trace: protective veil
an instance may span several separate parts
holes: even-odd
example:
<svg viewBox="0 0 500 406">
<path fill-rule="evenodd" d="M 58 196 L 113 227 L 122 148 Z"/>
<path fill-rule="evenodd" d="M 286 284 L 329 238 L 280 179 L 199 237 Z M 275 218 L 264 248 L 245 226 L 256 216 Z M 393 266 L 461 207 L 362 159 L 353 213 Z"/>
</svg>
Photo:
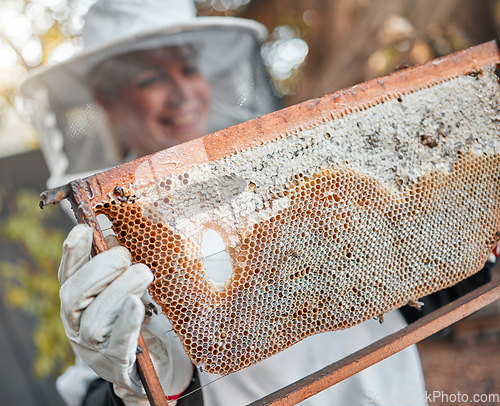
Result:
<svg viewBox="0 0 500 406">
<path fill-rule="evenodd" d="M 41 138 L 41 147 L 51 174 L 47 187 L 51 188 L 122 163 L 124 159 L 121 139 L 112 131 L 103 109 L 95 102 L 93 85 L 96 81 L 96 70 L 103 62 L 115 58 L 113 69 L 116 74 L 128 67 L 120 65 L 120 59 L 115 57 L 133 52 L 177 46 L 191 46 L 195 51 L 198 69 L 211 88 L 210 114 L 205 132 L 207 134 L 276 110 L 279 106 L 278 100 L 271 87 L 260 54 L 260 46 L 267 34 L 265 27 L 255 21 L 228 17 L 195 17 L 194 5 L 190 2 L 176 1 L 132 1 L 125 2 L 117 1 L 98 2 L 88 13 L 83 34 L 84 52 L 68 61 L 34 70 L 20 88 L 26 100 L 26 110 L 32 118 Z M 134 155 L 126 155 L 125 159 L 132 159 Z"/>
</svg>

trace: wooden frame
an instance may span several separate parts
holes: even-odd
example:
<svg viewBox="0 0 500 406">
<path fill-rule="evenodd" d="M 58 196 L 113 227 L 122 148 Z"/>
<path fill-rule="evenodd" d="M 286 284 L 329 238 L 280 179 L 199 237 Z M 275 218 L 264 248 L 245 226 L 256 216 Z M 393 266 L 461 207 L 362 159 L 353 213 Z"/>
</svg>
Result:
<svg viewBox="0 0 500 406">
<path fill-rule="evenodd" d="M 329 119 L 346 115 L 462 75 L 472 74 L 482 68 L 493 66 L 496 72 L 500 63 L 499 49 L 495 40 L 417 67 L 396 72 L 386 77 L 375 79 L 329 95 L 302 103 L 206 136 L 201 138 L 136 160 L 84 179 L 79 179 L 59 188 L 42 193 L 40 205 L 54 204 L 66 198 L 71 202 L 78 220 L 94 228 L 94 254 L 108 249 L 92 208 L 92 202 L 113 193 L 115 185 L 127 185 L 133 183 L 146 184 L 152 180 L 147 177 L 153 172 L 168 172 L 173 175 L 180 174 L 191 168 L 219 159 L 282 137 L 299 130 L 312 127 Z M 500 290 L 498 282 L 492 282 L 425 317 L 406 328 L 265 398 L 252 404 L 287 405 L 296 403 L 423 339 L 499 298 Z M 151 403 L 156 406 L 167 404 L 141 336 L 139 343 L 138 361 L 142 378 Z"/>
</svg>

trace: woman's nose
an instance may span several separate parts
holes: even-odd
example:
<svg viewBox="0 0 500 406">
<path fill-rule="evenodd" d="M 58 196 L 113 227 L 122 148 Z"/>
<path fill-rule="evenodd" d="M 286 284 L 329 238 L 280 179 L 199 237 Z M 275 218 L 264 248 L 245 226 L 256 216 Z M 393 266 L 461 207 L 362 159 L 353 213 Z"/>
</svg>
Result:
<svg viewBox="0 0 500 406">
<path fill-rule="evenodd" d="M 188 85 L 185 79 L 177 77 L 171 78 L 171 83 L 169 87 L 169 92 L 166 101 L 169 106 L 174 107 L 179 107 L 186 102 L 189 96 L 189 92 Z"/>
</svg>

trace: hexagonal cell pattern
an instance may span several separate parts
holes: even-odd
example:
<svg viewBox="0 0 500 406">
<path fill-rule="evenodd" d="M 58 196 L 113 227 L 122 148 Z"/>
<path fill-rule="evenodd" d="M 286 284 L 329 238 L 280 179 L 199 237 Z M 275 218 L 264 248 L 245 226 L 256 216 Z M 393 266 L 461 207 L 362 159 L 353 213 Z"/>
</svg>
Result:
<svg viewBox="0 0 500 406">
<path fill-rule="evenodd" d="M 149 291 L 171 322 L 193 363 L 209 372 L 226 374 L 242 369 L 276 353 L 315 333 L 347 328 L 390 311 L 457 282 L 480 270 L 500 236 L 500 150 L 498 110 L 498 83 L 490 70 L 478 75 L 461 77 L 330 121 L 186 172 L 157 174 L 152 186 L 128 189 L 126 198 L 112 197 L 95 205 L 95 211 L 108 217 L 121 244 L 131 251 L 134 261 L 147 263 L 156 277 Z M 214 285 L 205 274 L 200 244 L 205 230 L 214 230 L 222 237 L 233 267 L 231 278 L 223 285 Z"/>
</svg>

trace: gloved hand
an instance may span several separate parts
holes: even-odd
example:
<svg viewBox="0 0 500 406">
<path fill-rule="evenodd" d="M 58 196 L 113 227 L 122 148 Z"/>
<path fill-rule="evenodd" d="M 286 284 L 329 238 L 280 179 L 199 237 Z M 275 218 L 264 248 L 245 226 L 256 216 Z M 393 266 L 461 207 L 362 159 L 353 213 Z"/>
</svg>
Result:
<svg viewBox="0 0 500 406">
<path fill-rule="evenodd" d="M 193 367 L 166 318 L 160 314 L 154 314 L 145 318 L 145 307 L 141 298 L 147 298 L 147 288 L 154 278 L 148 267 L 142 264 L 130 264 L 131 259 L 129 251 L 121 246 L 114 247 L 89 260 L 92 240 L 92 229 L 85 225 L 76 225 L 68 235 L 63 245 L 63 255 L 58 274 L 60 283 L 61 315 L 65 331 L 75 350 L 88 365 L 102 378 L 115 384 L 115 391 L 123 400 L 126 405 L 148 404 L 147 399 L 136 368 L 136 356 L 137 340 L 143 323 L 143 336 L 165 394 L 171 396 L 182 393 L 189 384 L 193 371 Z"/>
</svg>

